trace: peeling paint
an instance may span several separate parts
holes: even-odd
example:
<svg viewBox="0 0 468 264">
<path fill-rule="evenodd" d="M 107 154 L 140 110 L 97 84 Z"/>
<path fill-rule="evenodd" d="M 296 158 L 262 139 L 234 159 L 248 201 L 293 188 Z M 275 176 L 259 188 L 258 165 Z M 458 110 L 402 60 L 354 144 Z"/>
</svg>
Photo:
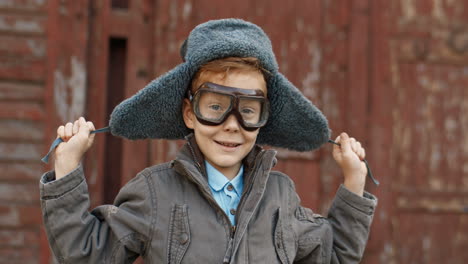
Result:
<svg viewBox="0 0 468 264">
<path fill-rule="evenodd" d="M 284 39 L 281 43 L 280 48 L 280 57 L 281 59 L 279 61 L 280 65 L 279 67 L 281 72 L 288 72 L 289 65 L 288 64 L 288 54 L 289 42 L 285 40 Z"/>
<path fill-rule="evenodd" d="M 9 246 L 24 246 L 25 244 L 25 236 L 24 232 L 8 230 L 0 230 L 0 241 L 2 242 L 2 246 L 8 245 Z"/>
<path fill-rule="evenodd" d="M 42 147 L 40 144 L 28 143 L 0 143 L 0 159 L 11 160 L 24 160 L 22 161 L 31 160 L 36 160 L 36 161 L 40 159 L 42 155 Z"/>
<path fill-rule="evenodd" d="M 329 87 L 323 87 L 321 95 L 321 100 L 322 104 L 321 107 L 326 114 L 330 119 L 336 119 L 339 117 L 340 111 L 338 107 L 336 107 L 337 103 L 337 100 L 335 92 Z"/>
<path fill-rule="evenodd" d="M 57 112 L 63 123 L 74 121 L 84 114 L 86 95 L 86 70 L 84 64 L 78 60 L 75 56 L 72 56 L 70 61 L 71 65 L 71 75 L 68 79 L 59 69 L 54 72 L 54 100 Z"/>
<path fill-rule="evenodd" d="M 302 91 L 305 96 L 312 99 L 318 98 L 318 93 L 320 89 L 320 81 L 321 77 L 320 75 L 321 55 L 321 51 L 316 42 L 312 42 L 308 47 L 308 53 L 311 59 L 310 64 L 310 69 L 305 77 L 302 81 L 302 86 L 303 90 Z"/>
<path fill-rule="evenodd" d="M 444 20 L 446 19 L 446 15 L 444 11 L 445 11 L 443 7 L 443 0 L 433 0 L 433 6 L 432 15 L 437 19 L 440 21 Z"/>
<path fill-rule="evenodd" d="M 19 17 L 12 17 L 0 16 L 0 30 L 5 31 L 22 32 L 37 33 L 41 33 L 45 32 L 41 24 L 43 20 L 43 18 L 31 19 L 26 19 Z"/>
<path fill-rule="evenodd" d="M 186 1 L 183 6 L 182 17 L 185 22 L 189 17 L 192 11 L 192 5 L 191 1 Z"/>
<path fill-rule="evenodd" d="M 394 259 L 395 255 L 395 251 L 393 246 L 391 242 L 386 242 L 383 247 L 383 250 L 380 255 L 380 263 L 384 263 L 393 264 L 395 263 Z"/>
<path fill-rule="evenodd" d="M 19 2 L 21 2 L 21 8 L 30 9 L 33 7 L 37 7 L 42 6 L 44 5 L 46 0 L 30 0 L 24 1 L 24 0 Z M 18 0 L 1 0 L 0 3 L 0 7 L 3 8 L 18 8 L 19 5 Z"/>
<path fill-rule="evenodd" d="M 174 141 L 169 141 L 167 142 L 168 148 L 168 149 L 167 153 L 169 157 L 175 157 L 177 154 L 179 150 L 179 148 L 176 142 Z"/>
<path fill-rule="evenodd" d="M 423 237 L 421 241 L 422 245 L 423 257 L 423 263 L 429 263 L 430 257 L 431 256 L 430 251 L 432 247 L 432 238 L 428 235 L 427 235 Z"/>
<path fill-rule="evenodd" d="M 34 56 L 39 57 L 44 57 L 46 54 L 46 47 L 44 42 L 35 40 L 33 39 L 28 39 L 27 42 L 27 44 L 29 48 L 32 52 Z"/>
<path fill-rule="evenodd" d="M 39 32 L 42 30 L 39 24 L 35 21 L 23 21 L 19 20 L 21 21 L 16 21 L 14 25 L 14 29 L 20 31 Z"/>
<path fill-rule="evenodd" d="M 301 18 L 297 18 L 295 22 L 297 23 L 295 23 L 296 25 L 296 29 L 298 33 L 300 33 L 304 31 L 305 25 L 304 20 Z"/>
<path fill-rule="evenodd" d="M 0 225 L 5 226 L 16 226 L 20 222 L 20 218 L 18 213 L 16 209 L 12 208 L 8 208 L 7 210 L 0 210 Z"/>
<path fill-rule="evenodd" d="M 407 20 L 412 20 L 416 15 L 415 3 L 414 0 L 402 0 L 401 3 L 402 10 L 404 18 Z"/>
<path fill-rule="evenodd" d="M 466 202 L 456 197 L 448 199 L 440 199 L 423 197 L 421 198 L 416 198 L 398 197 L 397 202 L 398 208 L 402 209 L 415 210 L 424 210 L 427 212 L 437 213 L 438 212 L 445 212 L 464 213 L 466 206 Z"/>
</svg>

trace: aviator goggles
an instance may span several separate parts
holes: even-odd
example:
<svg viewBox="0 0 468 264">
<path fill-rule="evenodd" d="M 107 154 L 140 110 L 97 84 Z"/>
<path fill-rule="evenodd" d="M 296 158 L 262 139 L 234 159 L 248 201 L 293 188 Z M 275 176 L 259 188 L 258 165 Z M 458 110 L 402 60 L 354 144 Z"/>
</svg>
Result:
<svg viewBox="0 0 468 264">
<path fill-rule="evenodd" d="M 219 125 L 225 121 L 233 113 L 241 126 L 248 131 L 253 131 L 265 125 L 268 119 L 269 113 L 269 102 L 263 91 L 259 90 L 244 89 L 232 87 L 207 82 L 202 84 L 194 94 L 189 90 L 188 97 L 192 105 L 192 109 L 196 116 L 198 121 L 203 124 L 213 126 Z"/>
</svg>

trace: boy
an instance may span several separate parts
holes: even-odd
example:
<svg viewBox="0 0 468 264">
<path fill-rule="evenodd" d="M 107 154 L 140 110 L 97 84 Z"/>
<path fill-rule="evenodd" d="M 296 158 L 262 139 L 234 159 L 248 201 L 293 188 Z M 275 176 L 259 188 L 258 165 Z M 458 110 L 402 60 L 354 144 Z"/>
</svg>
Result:
<svg viewBox="0 0 468 264">
<path fill-rule="evenodd" d="M 343 171 L 345 179 L 329 212 L 328 219 L 314 214 L 310 210 L 300 206 L 300 201 L 288 176 L 270 170 L 276 162 L 274 150 L 263 150 L 257 143 L 300 150 L 310 150 L 318 147 L 329 139 L 329 131 L 325 117 L 300 92 L 279 73 L 269 39 L 259 27 L 241 20 L 227 19 L 207 22 L 196 27 L 190 34 L 181 51 L 184 62 L 171 71 L 155 80 L 134 96 L 118 105 L 111 116 L 110 127 L 113 134 L 131 139 L 144 138 L 186 138 L 187 142 L 175 159 L 168 163 L 147 168 L 122 188 L 113 205 L 103 205 L 88 213 L 89 199 L 82 168 L 79 163 L 83 155 L 92 144 L 94 125 L 83 118 L 58 128 L 58 135 L 65 141 L 56 148 L 55 172 L 46 173 L 41 180 L 41 195 L 44 220 L 50 244 L 59 263 L 130 263 L 140 255 L 148 263 L 358 263 L 363 254 L 376 202 L 373 196 L 364 192 L 366 168 L 362 161 L 366 155 L 360 143 L 343 133 L 336 139 L 342 147 L 335 146 L 333 154 Z"/>
</svg>

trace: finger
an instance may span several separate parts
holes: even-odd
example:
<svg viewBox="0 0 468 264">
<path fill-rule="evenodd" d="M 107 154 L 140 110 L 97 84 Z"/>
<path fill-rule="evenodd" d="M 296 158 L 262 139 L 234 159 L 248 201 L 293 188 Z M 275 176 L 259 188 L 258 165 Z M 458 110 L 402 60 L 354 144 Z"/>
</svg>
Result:
<svg viewBox="0 0 468 264">
<path fill-rule="evenodd" d="M 365 158 L 365 153 L 364 148 L 361 148 L 359 152 L 359 156 L 361 160 L 364 160 Z"/>
<path fill-rule="evenodd" d="M 355 138 L 350 138 L 350 143 L 352 151 L 357 154 L 357 143 Z"/>
<path fill-rule="evenodd" d="M 356 141 L 356 154 L 359 155 L 357 156 L 361 158 L 362 151 L 362 147 L 360 142 L 358 141 Z"/>
<path fill-rule="evenodd" d="M 86 135 L 87 136 L 89 136 L 90 130 L 86 121 L 83 117 L 80 117 L 79 120 L 79 133 L 82 133 Z"/>
<path fill-rule="evenodd" d="M 67 139 L 72 137 L 73 135 L 73 124 L 70 122 L 66 124 L 65 127 L 65 138 Z"/>
<path fill-rule="evenodd" d="M 62 124 L 62 126 L 59 126 L 57 130 L 57 136 L 58 138 L 62 138 L 62 140 L 65 136 L 65 128 Z"/>
<path fill-rule="evenodd" d="M 340 136 L 341 151 L 343 151 L 345 153 L 347 153 L 352 151 L 351 146 L 350 139 L 347 133 L 343 132 Z"/>
<path fill-rule="evenodd" d="M 88 129 L 89 127 L 90 131 L 94 131 L 95 130 L 95 126 L 94 125 L 91 121 L 87 121 Z"/>
<path fill-rule="evenodd" d="M 79 123 L 77 119 L 73 124 L 73 135 L 77 134 L 79 130 Z"/>
<path fill-rule="evenodd" d="M 335 142 L 338 143 L 340 142 L 341 136 L 340 135 L 336 137 Z"/>
<path fill-rule="evenodd" d="M 91 147 L 94 141 L 95 134 L 90 134 L 88 142 L 88 148 Z M 88 120 L 87 125 L 90 130 L 90 131 L 94 131 L 95 129 L 94 124 Z"/>
<path fill-rule="evenodd" d="M 95 129 L 94 125 L 91 121 L 87 121 L 87 123 L 86 123 L 90 131 L 94 131 Z M 92 139 L 94 139 L 95 134 L 91 134 L 90 137 Z"/>
</svg>

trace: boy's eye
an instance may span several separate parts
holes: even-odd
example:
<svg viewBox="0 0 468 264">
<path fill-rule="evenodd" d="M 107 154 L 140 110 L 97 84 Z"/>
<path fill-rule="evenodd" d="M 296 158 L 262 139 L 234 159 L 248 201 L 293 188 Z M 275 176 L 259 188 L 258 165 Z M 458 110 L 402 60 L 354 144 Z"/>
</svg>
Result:
<svg viewBox="0 0 468 264">
<path fill-rule="evenodd" d="M 241 113 L 244 114 L 251 115 L 255 113 L 255 110 L 251 108 L 243 108 L 242 110 L 241 108 Z"/>
<path fill-rule="evenodd" d="M 218 104 L 213 104 L 209 105 L 209 107 L 211 110 L 218 111 L 222 110 L 222 107 Z"/>
</svg>

